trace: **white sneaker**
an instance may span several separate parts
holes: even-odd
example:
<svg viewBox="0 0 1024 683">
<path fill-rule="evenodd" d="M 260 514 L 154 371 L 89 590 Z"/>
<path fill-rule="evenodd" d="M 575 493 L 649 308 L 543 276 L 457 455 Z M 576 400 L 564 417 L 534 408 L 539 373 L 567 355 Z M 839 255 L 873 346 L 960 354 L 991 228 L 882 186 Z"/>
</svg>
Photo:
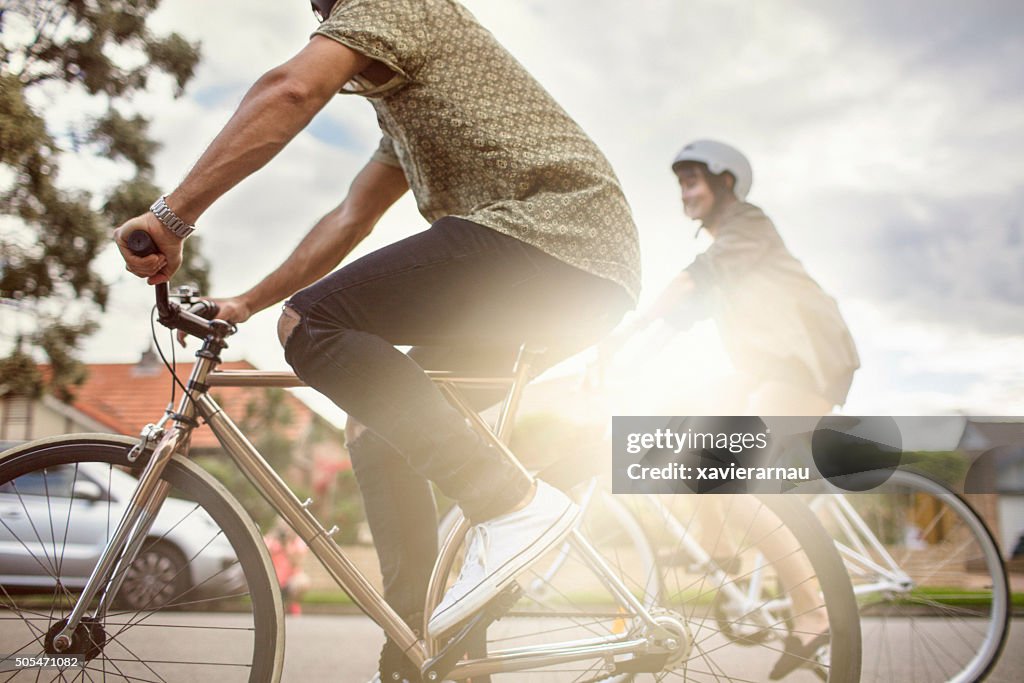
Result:
<svg viewBox="0 0 1024 683">
<path fill-rule="evenodd" d="M 472 615 L 514 581 L 518 575 L 570 532 L 579 514 L 579 508 L 564 493 L 538 479 L 536 494 L 529 504 L 522 509 L 496 517 L 470 528 L 467 537 L 467 550 L 464 564 L 458 578 L 432 614 L 427 626 L 429 636 L 436 638 Z"/>
</svg>

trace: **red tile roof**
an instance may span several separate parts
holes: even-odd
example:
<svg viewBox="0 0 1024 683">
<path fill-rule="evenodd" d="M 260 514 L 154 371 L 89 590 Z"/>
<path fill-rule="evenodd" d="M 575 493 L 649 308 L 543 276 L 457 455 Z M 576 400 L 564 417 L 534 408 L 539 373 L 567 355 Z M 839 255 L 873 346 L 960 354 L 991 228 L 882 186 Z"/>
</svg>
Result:
<svg viewBox="0 0 1024 683">
<path fill-rule="evenodd" d="M 119 434 L 136 436 L 145 424 L 159 420 L 171 397 L 171 374 L 161 365 L 147 367 L 140 364 L 88 364 L 89 375 L 84 384 L 75 390 L 75 398 L 71 405 L 77 410 Z M 211 395 L 236 423 L 244 419 L 247 404 L 262 393 L 262 388 L 218 387 L 211 390 Z M 291 421 L 284 431 L 289 439 L 300 440 L 305 436 L 310 425 L 318 416 L 307 406 L 290 393 L 286 393 L 285 401 L 291 411 Z M 208 426 L 204 425 L 192 433 L 192 446 L 196 448 L 218 448 L 219 444 Z M 254 365 L 246 361 L 220 363 L 219 369 L 255 369 Z M 193 367 L 193 363 L 177 363 L 177 375 L 185 384 Z M 175 394 L 176 409 L 182 391 L 178 388 Z M 49 366 L 40 366 L 44 376 L 48 376 Z"/>
</svg>

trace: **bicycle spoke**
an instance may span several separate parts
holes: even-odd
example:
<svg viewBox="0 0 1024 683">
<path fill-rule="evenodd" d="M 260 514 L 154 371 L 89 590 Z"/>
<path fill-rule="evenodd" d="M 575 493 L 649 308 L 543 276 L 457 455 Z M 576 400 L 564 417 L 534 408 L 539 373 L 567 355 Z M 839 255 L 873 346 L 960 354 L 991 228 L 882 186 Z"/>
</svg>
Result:
<svg viewBox="0 0 1024 683">
<path fill-rule="evenodd" d="M 191 604 L 202 604 L 205 600 L 197 600 L 192 602 L 178 603 L 169 603 L 163 606 L 159 609 L 150 610 L 142 612 L 134 612 L 143 615 L 138 619 L 133 621 L 130 617 L 128 622 L 123 625 L 118 631 L 109 636 L 110 641 L 117 641 L 122 633 L 128 630 L 145 624 L 143 623 L 153 615 L 158 613 L 168 607 L 176 607 Z M 183 596 L 207 582 L 205 581 L 182 594 Z M 211 602 L 222 599 L 218 597 L 206 600 Z M 226 569 L 210 577 L 207 581 L 211 580 Z M 122 612 L 119 614 L 125 614 L 130 612 Z"/>
<path fill-rule="evenodd" d="M 167 683 L 168 682 L 152 668 L 149 663 L 143 661 L 129 648 L 124 643 L 118 642 L 117 645 L 127 653 L 133 657 L 138 663 L 143 665 L 147 669 L 163 683 Z M 112 644 L 108 642 L 105 646 L 106 647 Z M 113 661 L 109 656 L 106 658 L 113 662 Z"/>
<path fill-rule="evenodd" d="M 16 538 L 21 545 L 46 574 L 52 578 L 56 578 L 52 564 L 49 567 L 41 562 L 35 554 L 7 523 L 0 519 L 0 523 L 7 529 L 11 536 Z M 20 494 L 17 490 L 16 486 L 12 481 L 12 486 L 33 531 L 42 549 L 44 557 L 50 562 L 50 558 L 46 552 L 46 545 L 39 535 L 34 523 Z"/>
</svg>

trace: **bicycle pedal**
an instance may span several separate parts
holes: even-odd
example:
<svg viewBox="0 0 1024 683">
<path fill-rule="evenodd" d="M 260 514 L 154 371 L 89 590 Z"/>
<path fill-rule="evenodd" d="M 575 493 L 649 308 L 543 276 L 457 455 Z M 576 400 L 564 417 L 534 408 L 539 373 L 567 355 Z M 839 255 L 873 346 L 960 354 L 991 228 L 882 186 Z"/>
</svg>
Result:
<svg viewBox="0 0 1024 683">
<path fill-rule="evenodd" d="M 524 593 L 523 589 L 518 582 L 513 582 L 503 590 L 484 607 L 481 611 L 486 613 L 492 617 L 491 621 L 498 620 L 510 611 L 513 606 L 518 602 Z"/>
<path fill-rule="evenodd" d="M 523 591 L 518 582 L 513 582 L 492 599 L 482 608 L 465 622 L 447 642 L 436 657 L 426 662 L 422 671 L 425 680 L 441 680 L 469 650 L 474 658 L 486 658 L 486 631 L 491 624 L 507 614 L 523 595 Z M 436 678 L 429 678 L 432 672 Z"/>
</svg>

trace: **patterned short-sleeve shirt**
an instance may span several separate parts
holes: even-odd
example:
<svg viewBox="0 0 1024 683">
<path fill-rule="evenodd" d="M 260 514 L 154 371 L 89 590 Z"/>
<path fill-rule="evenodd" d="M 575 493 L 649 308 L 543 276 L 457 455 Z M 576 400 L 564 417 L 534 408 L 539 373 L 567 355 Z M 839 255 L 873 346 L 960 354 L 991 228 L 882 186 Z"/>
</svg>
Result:
<svg viewBox="0 0 1024 683">
<path fill-rule="evenodd" d="M 640 286 L 640 261 L 637 231 L 616 176 L 604 155 L 562 108 L 457 0 L 341 0 L 316 33 L 333 39 L 388 66 L 395 74 L 388 82 L 377 86 L 358 78 L 341 91 L 367 96 L 376 111 L 383 136 L 374 159 L 403 168 L 422 215 L 431 222 L 448 215 L 461 217 L 522 240 L 574 266 L 620 284 L 636 300 Z"/>
</svg>

